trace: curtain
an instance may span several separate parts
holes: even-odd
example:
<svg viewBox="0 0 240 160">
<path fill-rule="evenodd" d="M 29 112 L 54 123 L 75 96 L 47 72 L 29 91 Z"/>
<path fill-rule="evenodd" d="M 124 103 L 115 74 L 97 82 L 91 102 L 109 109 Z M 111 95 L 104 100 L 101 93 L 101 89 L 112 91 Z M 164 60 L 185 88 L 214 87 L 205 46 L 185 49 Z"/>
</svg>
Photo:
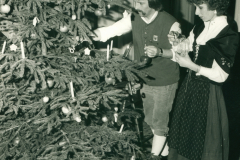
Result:
<svg viewBox="0 0 240 160">
<path fill-rule="evenodd" d="M 238 26 L 238 32 L 240 32 L 240 7 L 239 9 L 240 5 L 240 0 L 236 0 L 235 11 L 235 21 L 237 22 Z"/>
</svg>

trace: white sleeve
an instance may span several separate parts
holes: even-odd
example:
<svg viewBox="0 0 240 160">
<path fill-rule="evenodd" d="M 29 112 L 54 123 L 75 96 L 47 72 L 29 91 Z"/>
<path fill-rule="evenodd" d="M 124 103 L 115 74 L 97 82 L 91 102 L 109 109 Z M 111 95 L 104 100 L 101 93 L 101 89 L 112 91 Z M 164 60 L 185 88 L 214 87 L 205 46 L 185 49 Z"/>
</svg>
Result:
<svg viewBox="0 0 240 160">
<path fill-rule="evenodd" d="M 101 37 L 100 41 L 105 42 L 110 38 L 117 36 L 119 36 L 126 33 L 131 31 L 132 30 L 131 19 L 131 14 L 129 14 L 129 15 L 121 19 L 110 26 L 99 28 L 97 29 L 100 31 Z"/>
<path fill-rule="evenodd" d="M 182 33 L 181 28 L 179 27 L 181 27 L 179 23 L 177 22 L 175 22 L 171 27 L 169 33 L 172 31 L 179 32 L 177 33 Z M 173 48 L 177 46 L 173 46 L 173 43 L 170 41 L 169 41 L 172 46 L 172 49 L 171 50 L 173 54 L 173 56 L 171 60 L 175 62 L 176 62 L 175 55 L 176 54 L 174 50 L 176 50 Z"/>
<path fill-rule="evenodd" d="M 228 77 L 229 74 L 228 74 L 219 66 L 215 60 L 214 61 L 212 67 L 213 68 L 209 68 L 203 67 L 201 65 L 199 72 L 195 74 L 198 75 L 202 75 L 208 78 L 213 81 L 218 82 L 220 83 L 225 81 Z"/>
<path fill-rule="evenodd" d="M 193 30 L 190 32 L 188 39 L 189 41 L 189 50 L 190 52 L 193 51 L 194 35 Z"/>
</svg>

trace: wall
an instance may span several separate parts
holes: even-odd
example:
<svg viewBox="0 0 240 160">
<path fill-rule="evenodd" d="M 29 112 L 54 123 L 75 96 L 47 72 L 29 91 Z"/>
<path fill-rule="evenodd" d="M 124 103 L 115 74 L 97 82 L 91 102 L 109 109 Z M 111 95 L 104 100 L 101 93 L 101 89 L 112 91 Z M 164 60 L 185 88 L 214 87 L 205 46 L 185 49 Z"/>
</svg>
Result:
<svg viewBox="0 0 240 160">
<path fill-rule="evenodd" d="M 240 0 L 236 0 L 235 11 L 235 20 L 238 24 L 238 32 L 240 32 Z"/>
</svg>

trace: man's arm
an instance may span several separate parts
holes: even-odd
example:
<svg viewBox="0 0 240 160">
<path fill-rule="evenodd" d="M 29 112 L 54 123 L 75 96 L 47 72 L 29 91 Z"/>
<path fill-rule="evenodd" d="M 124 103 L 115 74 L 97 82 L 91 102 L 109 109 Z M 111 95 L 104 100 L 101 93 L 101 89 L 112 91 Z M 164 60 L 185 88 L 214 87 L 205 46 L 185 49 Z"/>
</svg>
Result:
<svg viewBox="0 0 240 160">
<path fill-rule="evenodd" d="M 131 31 L 132 30 L 131 19 L 131 14 L 129 14 L 129 15 L 114 23 L 113 25 L 96 29 L 94 32 L 96 35 L 97 36 L 93 37 L 93 40 L 98 41 L 106 42 L 109 39 L 116 36 L 119 36 L 126 33 Z"/>
</svg>

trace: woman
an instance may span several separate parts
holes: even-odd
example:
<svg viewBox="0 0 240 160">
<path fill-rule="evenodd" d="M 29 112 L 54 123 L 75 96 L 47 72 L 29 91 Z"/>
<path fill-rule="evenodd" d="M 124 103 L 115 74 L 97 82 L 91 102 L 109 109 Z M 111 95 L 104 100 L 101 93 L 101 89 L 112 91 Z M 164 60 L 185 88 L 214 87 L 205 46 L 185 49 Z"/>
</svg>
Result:
<svg viewBox="0 0 240 160">
<path fill-rule="evenodd" d="M 178 93 L 175 107 L 173 111 L 173 115 L 169 135 L 169 144 L 170 150 L 168 160 L 228 160 L 228 122 L 224 99 L 221 88 L 221 85 L 227 78 L 234 60 L 238 45 L 238 33 L 233 31 L 227 21 L 227 17 L 223 15 L 225 12 L 229 3 L 229 0 L 187 0 L 196 6 L 196 14 L 202 19 L 203 23 L 195 26 L 187 40 L 181 43 L 189 42 L 190 57 L 188 54 L 176 54 L 176 61 L 183 67 L 188 68 L 188 74 L 182 84 Z"/>
</svg>

